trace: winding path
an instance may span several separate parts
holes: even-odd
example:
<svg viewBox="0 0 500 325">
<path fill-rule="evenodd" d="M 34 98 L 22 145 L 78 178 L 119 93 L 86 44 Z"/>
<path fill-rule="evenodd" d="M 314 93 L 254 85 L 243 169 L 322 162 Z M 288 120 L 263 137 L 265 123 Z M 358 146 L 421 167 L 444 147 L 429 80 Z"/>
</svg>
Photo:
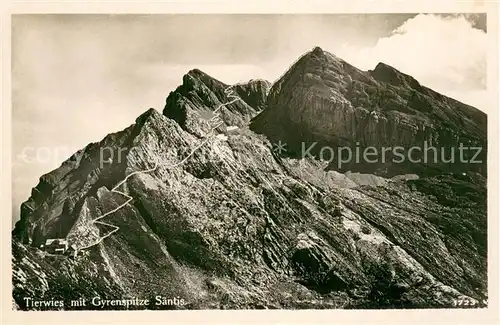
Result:
<svg viewBox="0 0 500 325">
<path fill-rule="evenodd" d="M 79 250 L 83 250 L 99 244 L 105 239 L 119 230 L 119 227 L 102 221 L 99 221 L 109 215 L 114 213 L 128 204 L 134 199 L 124 192 L 118 190 L 118 188 L 124 184 L 129 178 L 137 174 L 144 174 L 156 171 L 159 166 L 157 162 L 154 167 L 146 170 L 132 172 L 116 185 L 112 188 L 111 192 L 120 194 L 127 198 L 127 200 L 119 206 L 92 220 L 91 225 L 96 224 L 100 224 L 111 227 L 114 229 L 102 237 L 100 237 L 98 241 L 89 245 L 79 248 Z M 233 99 L 228 102 L 220 104 L 213 112 L 213 116 L 210 121 L 211 122 L 216 121 L 219 117 L 218 113 L 220 109 L 242 99 L 234 93 L 233 87 L 237 85 L 237 84 L 226 87 L 224 91 L 227 97 Z M 201 147 L 210 140 L 211 136 L 207 136 L 205 140 L 197 146 L 183 159 L 177 163 L 167 168 L 174 168 L 184 163 Z M 224 122 L 222 122 L 213 127 L 209 132 L 210 134 Z"/>
</svg>

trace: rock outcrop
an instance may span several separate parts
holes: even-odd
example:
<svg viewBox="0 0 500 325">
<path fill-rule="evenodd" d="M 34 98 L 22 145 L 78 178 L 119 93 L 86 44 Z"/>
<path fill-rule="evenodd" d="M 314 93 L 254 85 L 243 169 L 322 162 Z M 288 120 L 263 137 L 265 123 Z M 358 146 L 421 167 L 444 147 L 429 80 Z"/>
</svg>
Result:
<svg viewBox="0 0 500 325">
<path fill-rule="evenodd" d="M 415 173 L 420 174 L 437 174 L 443 172 L 465 172 L 470 170 L 486 174 L 486 115 L 479 110 L 442 95 L 421 85 L 417 80 L 383 63 L 378 64 L 373 71 L 361 71 L 336 56 L 316 47 L 298 60 L 272 87 L 269 93 L 266 110 L 252 121 L 252 130 L 264 134 L 275 142 L 282 141 L 287 143 L 291 154 L 302 157 L 305 149 L 313 146 L 312 153 L 318 156 L 322 148 L 332 148 L 336 154 L 339 147 L 359 148 L 361 152 L 368 147 L 374 147 L 378 154 L 378 161 L 374 163 L 373 155 L 367 163 L 364 159 L 344 164 L 342 170 L 348 170 L 373 173 L 386 176 Z M 383 148 L 402 147 L 401 153 L 407 158 L 412 147 L 419 148 L 411 152 L 413 162 L 392 163 L 401 160 L 389 149 L 383 162 L 381 156 Z M 461 144 L 465 147 L 477 147 L 483 150 L 475 157 L 477 149 L 463 150 L 464 156 L 460 158 L 459 148 Z M 326 149 L 324 157 L 338 167 L 337 155 L 331 159 L 331 152 Z M 426 155 L 424 143 L 437 149 L 435 154 L 431 148 Z M 471 159 L 480 163 L 470 163 Z"/>
<path fill-rule="evenodd" d="M 262 80 L 252 80 L 245 84 L 240 84 L 229 86 L 209 76 L 197 68 L 188 72 L 183 78 L 183 84 L 168 95 L 163 113 L 164 115 L 177 121 L 182 128 L 200 136 L 214 124 L 221 125 L 216 130 L 223 131 L 228 126 L 235 126 L 239 127 L 246 126 L 251 119 L 257 115 L 258 111 L 262 110 L 269 87 L 269 82 Z M 228 102 L 233 102 L 225 107 L 220 109 L 221 105 Z"/>
<path fill-rule="evenodd" d="M 138 117 L 135 124 L 86 147 L 55 170 L 44 176 L 22 207 L 21 219 L 13 230 L 13 297 L 19 309 L 28 309 L 24 297 L 64 300 L 64 309 L 101 309 L 97 306 L 71 307 L 68 300 L 96 296 L 108 299 L 140 298 L 149 299 L 148 306 L 128 306 L 137 309 L 260 308 L 401 308 L 454 307 L 459 300 L 476 307 L 485 306 L 487 297 L 486 260 L 486 179 L 480 172 L 423 174 L 390 178 L 329 170 L 324 163 L 310 157 L 300 159 L 275 153 L 271 140 L 304 132 L 325 142 L 348 143 L 359 138 L 365 144 L 409 143 L 438 132 L 440 140 L 449 132 L 474 141 L 484 141 L 483 116 L 472 108 L 421 87 L 418 94 L 431 105 L 432 116 L 413 107 L 401 113 L 407 87 L 419 87 L 415 80 L 390 68 L 380 67 L 371 72 L 362 72 L 320 49 L 315 49 L 297 62 L 268 92 L 269 83 L 260 80 L 229 86 L 195 69 L 183 77 L 183 84 L 168 96 L 163 114 L 151 109 Z M 64 238 L 79 251 L 76 257 L 48 253 L 39 247 L 49 238 Z M 376 89 L 390 90 L 395 109 L 388 111 L 374 105 L 369 94 Z M 462 127 L 446 129 L 441 114 L 454 123 L 464 118 Z M 372 121 L 371 110 L 380 113 L 381 125 Z M 158 296 L 170 299 L 170 304 L 157 304 Z M 254 133 L 248 126 L 253 118 L 253 127 L 269 137 Z"/>
<path fill-rule="evenodd" d="M 265 80 L 259 79 L 257 80 L 251 80 L 247 83 L 241 84 L 237 84 L 235 87 L 236 92 L 241 99 L 252 107 L 259 111 L 263 110 L 266 106 L 267 99 L 267 95 L 271 86 L 271 83 Z"/>
</svg>

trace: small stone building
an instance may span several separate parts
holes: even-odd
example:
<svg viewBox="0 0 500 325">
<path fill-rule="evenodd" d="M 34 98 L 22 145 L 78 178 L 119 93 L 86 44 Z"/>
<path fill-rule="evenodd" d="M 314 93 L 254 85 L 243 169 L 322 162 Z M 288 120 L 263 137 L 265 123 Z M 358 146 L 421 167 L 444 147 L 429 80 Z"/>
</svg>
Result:
<svg viewBox="0 0 500 325">
<path fill-rule="evenodd" d="M 60 239 L 47 239 L 44 245 L 43 246 L 44 250 L 52 254 L 65 254 L 68 249 L 68 243 L 66 239 L 58 238 Z"/>
</svg>

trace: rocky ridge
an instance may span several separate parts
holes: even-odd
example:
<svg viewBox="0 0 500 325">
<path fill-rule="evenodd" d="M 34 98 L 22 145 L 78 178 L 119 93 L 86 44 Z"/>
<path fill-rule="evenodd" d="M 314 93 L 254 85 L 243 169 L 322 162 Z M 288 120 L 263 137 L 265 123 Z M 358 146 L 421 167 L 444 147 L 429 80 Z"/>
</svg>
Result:
<svg viewBox="0 0 500 325">
<path fill-rule="evenodd" d="M 272 147 L 276 139 L 292 140 L 299 134 L 330 144 L 343 144 L 355 141 L 390 144 L 396 140 L 406 143 L 436 135 L 438 139 L 462 138 L 485 144 L 485 116 L 479 111 L 438 94 L 420 85 L 412 78 L 384 65 L 365 73 L 317 47 L 300 59 L 274 86 L 263 80 L 229 86 L 196 69 L 186 73 L 182 84 L 168 96 L 163 114 L 151 109 L 138 117 L 135 124 L 86 147 L 55 170 L 41 178 L 31 197 L 22 205 L 21 218 L 13 232 L 13 298 L 18 308 L 25 309 L 23 297 L 63 299 L 98 296 L 114 299 L 141 297 L 151 299 L 150 309 L 169 308 L 408 308 L 453 307 L 459 299 L 472 306 L 485 306 L 487 297 L 486 260 L 486 180 L 481 168 L 460 174 L 447 170 L 438 174 L 391 178 L 335 171 L 316 159 L 279 155 Z M 47 253 L 39 248 L 47 238 L 65 238 L 83 251 L 75 258 Z M 126 197 L 110 190 L 127 175 L 141 170 L 153 170 L 132 175 L 120 189 L 133 200 L 105 218 L 106 222 L 120 229 L 100 242 L 112 229 L 91 221 L 125 203 Z M 373 103 L 374 90 L 366 86 L 391 91 L 396 109 L 387 112 L 382 105 Z M 404 92 L 413 90 L 430 108 L 412 106 L 402 113 Z M 158 306 L 153 303 L 158 296 L 183 299 L 182 305 Z M 361 92 L 363 82 L 364 92 L 356 101 L 345 94 Z M 379 124 L 372 121 L 372 111 L 380 113 Z M 446 128 L 446 121 L 463 125 L 451 133 L 454 124 Z M 411 170 L 405 167 L 403 172 L 419 174 L 420 169 Z M 103 157 L 103 148 L 116 148 Z M 450 112 L 449 106 L 458 107 L 456 112 Z M 221 122 L 212 124 L 214 116 Z"/>
<path fill-rule="evenodd" d="M 270 89 L 266 110 L 252 121 L 251 129 L 266 136 L 274 142 L 282 141 L 287 143 L 291 152 L 300 157 L 305 148 L 317 143 L 312 151 L 317 155 L 322 147 L 335 148 L 340 147 L 361 148 L 374 147 L 380 152 L 385 148 L 403 147 L 406 158 L 411 147 L 416 146 L 423 149 L 412 153 L 414 161 L 421 159 L 421 163 L 407 162 L 394 164 L 389 153 L 385 163 L 352 162 L 344 165 L 343 171 L 365 172 L 385 176 L 414 173 L 422 175 L 434 175 L 444 172 L 462 172 L 473 171 L 486 174 L 486 115 L 477 109 L 440 94 L 421 85 L 416 79 L 380 62 L 373 71 L 362 71 L 336 56 L 317 47 L 301 57 Z M 457 149 L 461 144 L 466 147 L 483 147 L 476 159 L 482 163 L 470 163 L 476 151 L 464 151 L 464 164 Z M 434 159 L 432 150 L 425 162 L 424 142 L 438 149 L 438 159 Z M 331 166 L 338 166 L 336 156 Z"/>
</svg>

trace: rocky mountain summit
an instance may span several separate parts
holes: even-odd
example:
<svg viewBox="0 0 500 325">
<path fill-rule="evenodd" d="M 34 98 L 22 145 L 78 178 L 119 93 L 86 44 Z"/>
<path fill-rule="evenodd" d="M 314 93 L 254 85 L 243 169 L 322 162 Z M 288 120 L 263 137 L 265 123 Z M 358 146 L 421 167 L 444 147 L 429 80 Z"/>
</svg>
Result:
<svg viewBox="0 0 500 325">
<path fill-rule="evenodd" d="M 299 157 L 294 153 L 302 140 L 331 145 L 410 145 L 426 139 L 450 147 L 462 141 L 476 145 L 486 145 L 486 116 L 478 110 L 421 86 L 415 79 L 381 63 L 372 71 L 364 72 L 317 47 L 300 58 L 274 85 L 261 79 L 235 85 L 225 84 L 196 69 L 188 72 L 177 89 L 169 94 L 162 114 L 151 108 L 137 118 L 134 124 L 80 150 L 57 169 L 41 177 L 30 198 L 21 206 L 21 217 L 13 232 L 13 301 L 18 309 L 137 309 L 346 308 L 419 308 L 482 307 L 487 302 L 486 162 L 463 170 L 464 166 L 366 165 L 345 173 L 314 157 Z M 148 304 L 139 306 L 101 305 L 90 302 L 94 299 L 148 299 Z M 47 251 L 46 241 L 59 237 L 75 254 Z M 60 300 L 64 306 L 32 307 L 25 299 Z M 285 154 L 274 149 L 276 141 L 285 141 L 291 150 Z M 87 305 L 71 305 L 71 300 L 87 298 Z"/>
<path fill-rule="evenodd" d="M 424 142 L 437 149 L 438 159 L 434 159 L 433 152 L 429 152 L 426 160 L 424 150 L 412 150 L 413 162 L 392 164 L 391 153 L 387 155 L 386 162 L 375 163 L 362 161 L 345 164 L 343 169 L 389 176 L 410 173 L 433 175 L 445 172 L 462 172 L 473 171 L 486 174 L 486 115 L 477 109 L 440 94 L 421 85 L 416 79 L 380 62 L 373 71 L 362 71 L 336 56 L 317 47 L 301 57 L 271 88 L 267 102 L 267 109 L 252 122 L 251 130 L 264 134 L 272 141 L 285 141 L 293 152 L 299 152 L 301 147 L 309 148 L 313 143 L 317 143 L 311 152 L 316 154 L 324 146 L 335 148 L 341 146 L 364 149 L 371 146 L 377 149 L 403 147 L 406 158 L 411 147 L 424 148 Z M 464 150 L 464 157 L 460 160 L 459 146 L 476 147 L 483 148 L 473 163 L 469 163 L 475 154 L 475 150 Z"/>
</svg>

